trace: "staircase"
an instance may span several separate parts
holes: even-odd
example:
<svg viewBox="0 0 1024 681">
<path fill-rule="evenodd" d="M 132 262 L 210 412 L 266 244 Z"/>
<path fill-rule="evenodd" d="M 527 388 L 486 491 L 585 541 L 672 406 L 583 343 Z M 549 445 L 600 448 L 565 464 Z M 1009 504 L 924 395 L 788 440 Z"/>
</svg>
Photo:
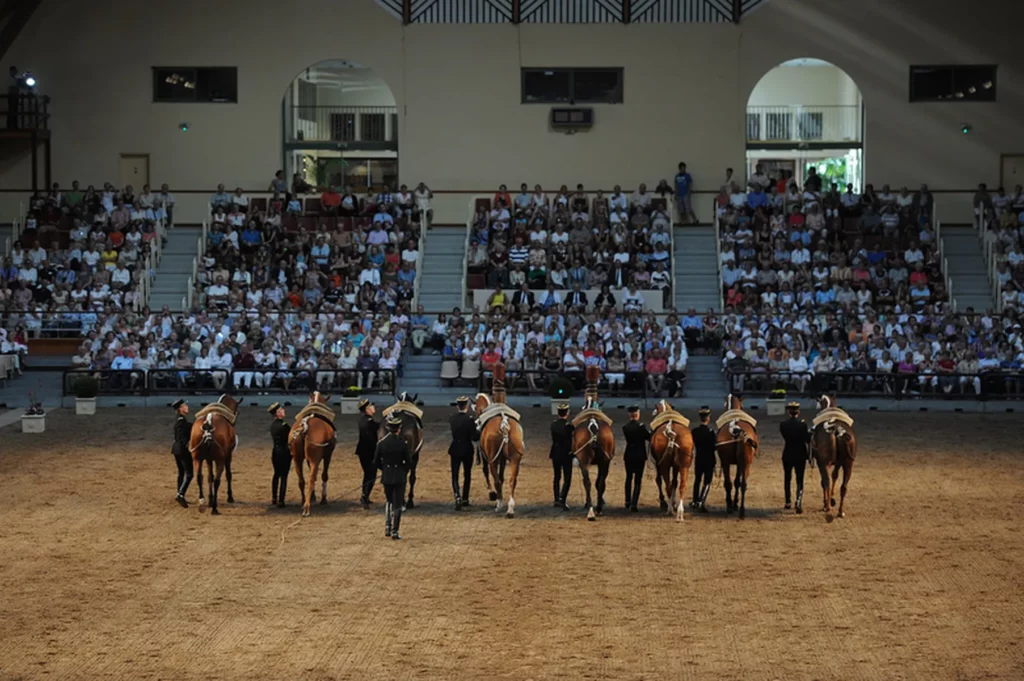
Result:
<svg viewBox="0 0 1024 681">
<path fill-rule="evenodd" d="M 425 240 L 420 282 L 418 302 L 432 318 L 439 312 L 450 313 L 454 307 L 464 307 L 463 288 L 466 231 L 464 227 L 453 228 L 435 227 L 428 232 Z"/>
<path fill-rule="evenodd" d="M 198 256 L 197 243 L 201 233 L 201 226 L 177 226 L 168 231 L 166 244 L 162 252 L 160 262 L 156 269 L 154 282 L 148 303 L 151 309 L 158 311 L 165 305 L 171 310 L 178 311 L 181 307 L 182 298 L 186 295 L 188 278 L 192 275 L 193 260 Z"/>
<path fill-rule="evenodd" d="M 969 225 L 947 225 L 943 224 L 941 228 L 941 237 L 943 244 L 943 253 L 948 265 L 947 274 L 951 280 L 951 289 L 949 293 L 955 310 L 962 313 L 970 306 L 977 312 L 995 308 L 988 271 L 981 242 L 976 229 Z"/>
<path fill-rule="evenodd" d="M 716 355 L 690 355 L 687 364 L 686 395 L 688 399 L 698 399 L 711 405 L 711 400 L 721 400 L 728 392 L 727 382 L 722 371 L 721 358 Z"/>
<path fill-rule="evenodd" d="M 441 363 L 442 359 L 440 355 L 432 355 L 428 348 L 422 355 L 408 354 L 403 365 L 400 389 L 415 394 L 419 393 L 435 395 L 451 392 L 453 395 L 464 394 L 469 388 L 441 388 L 440 379 Z"/>
<path fill-rule="evenodd" d="M 715 241 L 715 228 L 711 225 L 700 225 L 696 226 L 675 226 L 674 231 L 674 305 L 678 312 L 685 313 L 690 307 L 702 314 L 709 309 L 719 310 L 721 283 L 717 260 L 717 247 Z"/>
</svg>

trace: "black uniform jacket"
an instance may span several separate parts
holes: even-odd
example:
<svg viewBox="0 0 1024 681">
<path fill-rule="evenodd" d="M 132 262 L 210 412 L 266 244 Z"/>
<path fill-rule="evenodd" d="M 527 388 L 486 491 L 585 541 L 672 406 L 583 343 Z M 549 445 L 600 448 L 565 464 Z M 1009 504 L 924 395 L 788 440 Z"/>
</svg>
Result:
<svg viewBox="0 0 1024 681">
<path fill-rule="evenodd" d="M 647 427 L 639 421 L 631 420 L 623 425 L 622 429 L 626 442 L 624 453 L 624 461 L 631 464 L 636 464 L 645 462 L 647 454 L 647 450 L 646 443 L 650 441 L 651 437 L 651 433 Z"/>
<path fill-rule="evenodd" d="M 174 440 L 171 451 L 174 456 L 179 457 L 189 457 L 189 452 L 192 424 L 188 418 L 183 415 L 179 415 L 175 421 L 174 430 Z"/>
<path fill-rule="evenodd" d="M 790 417 L 780 423 L 780 430 L 785 442 L 783 452 L 783 458 L 789 460 L 795 460 L 808 457 L 807 444 L 810 440 L 810 430 L 804 420 Z"/>
<path fill-rule="evenodd" d="M 549 457 L 554 460 L 563 460 L 572 456 L 572 439 L 574 428 L 572 424 L 566 419 L 557 419 L 551 423 L 551 431 L 552 443 Z"/>
<path fill-rule="evenodd" d="M 379 422 L 374 421 L 369 415 L 364 414 L 360 416 L 358 428 L 359 428 L 359 438 L 356 449 L 356 454 L 361 457 L 371 457 L 375 455 L 378 439 Z"/>
<path fill-rule="evenodd" d="M 706 424 L 702 424 L 691 430 L 694 441 L 696 457 L 698 461 L 705 461 L 709 459 L 713 462 L 716 450 L 716 433 Z"/>
<path fill-rule="evenodd" d="M 270 429 L 273 445 L 273 451 L 274 455 L 285 454 L 290 454 L 289 444 L 290 426 L 282 419 L 275 419 L 271 424 Z"/>
<path fill-rule="evenodd" d="M 387 485 L 404 484 L 410 465 L 410 454 L 407 442 L 401 435 L 388 434 L 377 444 L 374 459 L 374 466 L 381 471 L 381 483 Z"/>
<path fill-rule="evenodd" d="M 474 453 L 474 447 L 473 443 L 479 439 L 479 435 L 475 421 L 468 413 L 460 412 L 450 416 L 450 425 L 452 437 L 452 442 L 449 447 L 448 454 L 452 456 L 464 457 L 472 457 Z"/>
</svg>

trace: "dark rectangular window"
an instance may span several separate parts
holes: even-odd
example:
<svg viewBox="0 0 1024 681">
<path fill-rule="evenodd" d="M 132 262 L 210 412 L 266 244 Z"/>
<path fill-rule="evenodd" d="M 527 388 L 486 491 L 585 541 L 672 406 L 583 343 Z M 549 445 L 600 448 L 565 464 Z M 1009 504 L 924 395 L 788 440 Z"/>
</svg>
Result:
<svg viewBox="0 0 1024 681">
<path fill-rule="evenodd" d="M 355 113 L 336 113 L 332 112 L 330 115 L 331 140 L 348 142 L 355 141 Z"/>
<path fill-rule="evenodd" d="M 368 142 L 372 141 L 381 142 L 385 141 L 386 136 L 385 119 L 385 114 L 381 113 L 364 113 L 360 115 L 360 130 L 359 141 L 363 141 Z"/>
<path fill-rule="evenodd" d="M 299 120 L 315 123 L 317 119 L 317 113 L 316 109 L 317 101 L 317 87 L 314 83 L 300 79 L 298 81 L 298 109 L 297 113 Z"/>
<path fill-rule="evenodd" d="M 909 96 L 911 102 L 957 101 L 996 101 L 996 65 L 937 65 L 910 66 L 910 88 Z"/>
<path fill-rule="evenodd" d="M 551 103 L 564 104 L 623 103 L 623 68 L 522 68 L 521 75 L 522 103 Z"/>
<path fill-rule="evenodd" d="M 153 102 L 163 102 L 238 103 L 237 83 L 237 67 L 153 67 Z"/>
</svg>

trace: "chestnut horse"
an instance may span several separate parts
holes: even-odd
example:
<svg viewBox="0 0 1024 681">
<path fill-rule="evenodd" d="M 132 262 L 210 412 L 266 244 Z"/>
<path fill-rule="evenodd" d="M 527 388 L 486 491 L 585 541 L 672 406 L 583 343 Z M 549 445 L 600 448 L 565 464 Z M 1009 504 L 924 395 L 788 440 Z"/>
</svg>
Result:
<svg viewBox="0 0 1024 681">
<path fill-rule="evenodd" d="M 483 469 L 489 492 L 489 499 L 496 502 L 495 512 L 501 512 L 503 505 L 506 463 L 509 471 L 509 491 L 506 514 L 507 519 L 514 517 L 516 503 L 514 498 L 521 461 L 525 453 L 523 430 L 516 413 L 506 406 L 505 381 L 506 370 L 504 364 L 498 362 L 493 369 L 492 396 L 479 392 L 475 399 L 478 427 L 480 431 L 479 450 L 484 460 Z"/>
<path fill-rule="evenodd" d="M 857 450 L 857 441 L 852 425 L 837 420 L 829 419 L 819 423 L 812 429 L 811 451 L 819 470 L 823 492 L 823 509 L 829 522 L 833 521 L 832 508 L 837 504 L 834 498 L 836 485 L 841 468 L 843 474 L 843 480 L 840 489 L 840 500 L 837 516 L 841 518 L 845 517 L 844 502 Z M 818 398 L 818 406 L 823 416 L 826 410 L 837 409 L 835 398 L 823 395 Z M 833 468 L 829 482 L 829 467 Z"/>
<path fill-rule="evenodd" d="M 615 437 L 609 419 L 599 409 L 597 389 L 600 378 L 600 369 L 594 365 L 586 368 L 586 384 L 584 409 L 573 420 L 574 428 L 572 441 L 573 455 L 578 463 L 585 489 L 587 517 L 588 521 L 594 521 L 603 511 L 606 481 L 615 451 Z M 590 465 L 597 465 L 598 471 L 594 485 L 597 493 L 596 513 L 592 503 L 590 472 Z"/>
<path fill-rule="evenodd" d="M 656 481 L 662 510 L 670 513 L 674 511 L 678 521 L 683 521 L 684 509 L 683 497 L 686 486 L 686 477 L 693 460 L 694 444 L 692 434 L 684 418 L 680 413 L 677 417 L 666 420 L 655 427 L 651 436 L 650 452 L 656 468 Z M 663 399 L 657 403 L 653 413 L 654 418 L 664 414 L 679 414 Z M 671 509 L 661 488 L 664 479 L 671 503 Z"/>
<path fill-rule="evenodd" d="M 745 518 L 745 494 L 751 466 L 759 447 L 759 439 L 754 425 L 744 419 L 745 413 L 730 414 L 730 412 L 743 412 L 743 398 L 737 395 L 729 394 L 725 401 L 726 412 L 717 420 L 716 446 L 723 476 L 727 505 L 727 513 L 738 509 L 740 519 Z M 730 467 L 736 465 L 736 474 L 735 481 L 730 480 Z M 732 494 L 734 484 L 736 492 Z"/>
<path fill-rule="evenodd" d="M 316 416 L 318 410 L 329 410 L 329 397 L 315 390 L 310 396 L 308 405 L 296 416 L 296 423 L 292 429 L 289 442 L 302 500 L 302 517 L 309 517 L 310 507 L 315 500 L 315 482 L 320 465 L 323 463 L 321 504 L 327 504 L 327 484 L 329 476 L 328 472 L 336 442 L 336 429 L 326 416 Z M 304 474 L 305 465 L 310 469 L 310 483 L 307 491 Z M 302 413 L 314 405 L 318 405 L 307 414 Z"/>
<path fill-rule="evenodd" d="M 403 420 L 399 433 L 406 441 L 410 452 L 409 490 L 406 502 L 403 510 L 415 508 L 414 491 L 417 478 L 417 470 L 420 451 L 424 442 L 423 426 L 419 417 L 415 414 L 400 408 L 394 410 L 395 406 L 408 403 L 414 406 L 419 394 L 410 398 L 407 392 L 402 392 L 398 397 L 398 402 L 390 408 Z M 384 429 L 381 434 L 382 438 L 388 434 Z"/>
<path fill-rule="evenodd" d="M 237 444 L 237 437 L 233 421 L 226 418 L 225 413 L 235 416 L 242 401 L 225 394 L 220 397 L 217 403 L 200 410 L 191 430 L 190 445 L 199 494 L 199 512 L 205 511 L 206 501 L 204 497 L 202 466 L 205 461 L 208 466 L 210 507 L 212 515 L 219 515 L 218 504 L 218 494 L 222 475 L 226 470 L 227 490 L 227 503 L 233 503 L 231 463 L 232 456 Z"/>
</svg>

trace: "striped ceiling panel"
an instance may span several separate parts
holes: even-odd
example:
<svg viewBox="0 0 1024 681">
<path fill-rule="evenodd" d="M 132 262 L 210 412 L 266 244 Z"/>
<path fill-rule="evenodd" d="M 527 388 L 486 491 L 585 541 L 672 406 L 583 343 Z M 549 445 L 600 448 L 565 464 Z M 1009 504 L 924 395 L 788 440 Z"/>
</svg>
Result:
<svg viewBox="0 0 1024 681">
<path fill-rule="evenodd" d="M 476 23 L 510 23 L 516 21 L 514 6 L 518 4 L 520 23 L 579 24 L 622 22 L 625 14 L 630 22 L 643 23 L 719 23 L 732 21 L 733 0 L 518 0 L 447 0 L 408 0 L 411 23 L 471 24 Z M 375 0 L 389 14 L 402 21 L 404 7 L 403 0 Z M 741 14 L 751 11 L 770 0 L 741 0 Z M 624 13 L 623 3 L 628 3 L 629 11 Z"/>
</svg>

